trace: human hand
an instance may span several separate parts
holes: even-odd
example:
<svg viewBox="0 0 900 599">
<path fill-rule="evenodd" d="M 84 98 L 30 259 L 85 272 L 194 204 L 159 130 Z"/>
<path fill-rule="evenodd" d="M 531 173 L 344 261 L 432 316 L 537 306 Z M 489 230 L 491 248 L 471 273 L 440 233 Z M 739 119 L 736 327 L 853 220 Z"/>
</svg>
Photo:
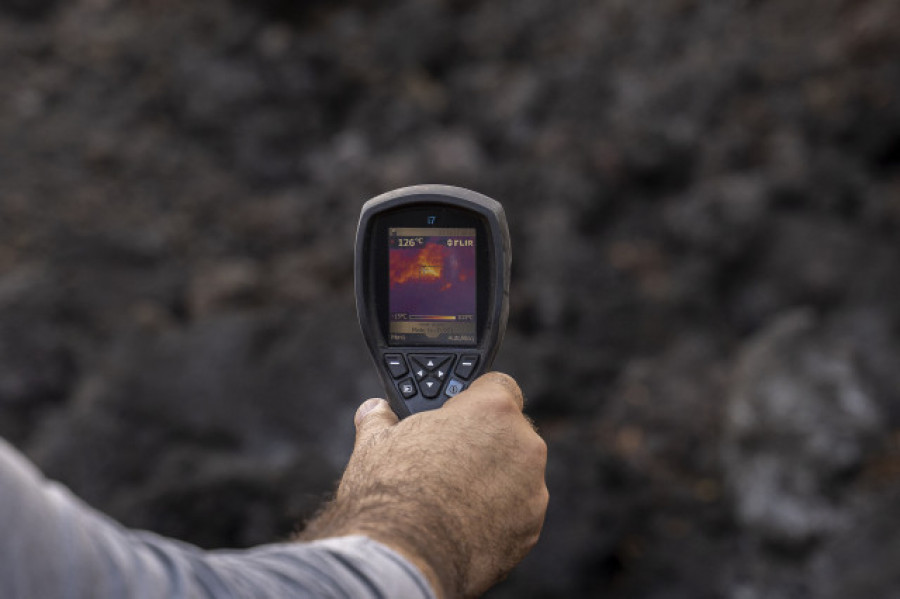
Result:
<svg viewBox="0 0 900 599">
<path fill-rule="evenodd" d="M 489 373 L 476 380 L 468 390 L 447 401 L 441 409 L 416 414 L 400 422 L 384 400 L 368 400 L 356 412 L 357 441 L 333 502 L 308 528 L 304 538 L 363 534 L 388 545 L 407 557 L 423 571 L 440 597 L 478 596 L 504 577 L 529 552 L 539 538 L 549 497 L 544 477 L 547 446 L 522 413 L 523 396 L 514 379 L 499 373 Z"/>
</svg>

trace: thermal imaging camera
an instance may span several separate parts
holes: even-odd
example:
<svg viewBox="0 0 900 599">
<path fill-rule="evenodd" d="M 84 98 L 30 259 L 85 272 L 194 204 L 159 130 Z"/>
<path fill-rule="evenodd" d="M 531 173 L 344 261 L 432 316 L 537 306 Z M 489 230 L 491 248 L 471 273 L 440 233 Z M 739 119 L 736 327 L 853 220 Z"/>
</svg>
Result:
<svg viewBox="0 0 900 599">
<path fill-rule="evenodd" d="M 373 198 L 363 205 L 358 226 L 355 250 L 355 286 L 357 310 L 361 328 L 394 411 L 401 417 L 440 407 L 448 399 L 460 393 L 491 365 L 504 335 L 508 313 L 508 295 L 511 259 L 509 234 L 503 207 L 495 200 L 467 189 L 440 185 L 421 185 L 398 189 Z"/>
</svg>

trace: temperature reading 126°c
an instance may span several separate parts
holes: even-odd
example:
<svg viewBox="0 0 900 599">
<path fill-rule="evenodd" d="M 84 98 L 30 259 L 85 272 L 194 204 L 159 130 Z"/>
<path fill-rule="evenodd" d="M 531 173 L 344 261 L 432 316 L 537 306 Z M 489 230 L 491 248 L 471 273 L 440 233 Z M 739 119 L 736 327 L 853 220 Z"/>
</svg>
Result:
<svg viewBox="0 0 900 599">
<path fill-rule="evenodd" d="M 394 236 L 391 241 L 391 247 L 412 248 L 424 245 L 425 237 L 400 237 Z"/>
</svg>

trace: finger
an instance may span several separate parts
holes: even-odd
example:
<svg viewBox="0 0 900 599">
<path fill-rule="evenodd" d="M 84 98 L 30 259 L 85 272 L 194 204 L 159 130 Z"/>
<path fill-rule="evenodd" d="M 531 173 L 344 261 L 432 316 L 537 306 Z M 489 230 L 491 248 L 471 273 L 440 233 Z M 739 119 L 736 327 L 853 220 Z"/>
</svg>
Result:
<svg viewBox="0 0 900 599">
<path fill-rule="evenodd" d="M 497 372 L 488 372 L 477 379 L 469 386 L 469 391 L 481 393 L 488 393 L 492 394 L 501 393 L 508 397 L 517 405 L 521 411 L 524 407 L 524 396 L 519 386 L 513 378 L 503 373 Z"/>
<path fill-rule="evenodd" d="M 380 432 L 396 424 L 399 420 L 390 407 L 387 401 L 377 398 L 372 398 L 361 404 L 356 413 L 354 419 L 356 430 L 356 445 L 359 446 L 366 443 Z"/>
</svg>

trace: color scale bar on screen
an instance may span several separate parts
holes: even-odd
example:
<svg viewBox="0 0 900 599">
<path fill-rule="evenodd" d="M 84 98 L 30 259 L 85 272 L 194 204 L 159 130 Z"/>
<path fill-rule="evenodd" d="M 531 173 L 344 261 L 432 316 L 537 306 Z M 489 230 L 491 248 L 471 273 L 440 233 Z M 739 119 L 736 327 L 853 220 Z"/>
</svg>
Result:
<svg viewBox="0 0 900 599">
<path fill-rule="evenodd" d="M 409 318 L 411 320 L 424 321 L 454 321 L 458 320 L 458 316 L 436 315 L 410 315 Z"/>
</svg>

